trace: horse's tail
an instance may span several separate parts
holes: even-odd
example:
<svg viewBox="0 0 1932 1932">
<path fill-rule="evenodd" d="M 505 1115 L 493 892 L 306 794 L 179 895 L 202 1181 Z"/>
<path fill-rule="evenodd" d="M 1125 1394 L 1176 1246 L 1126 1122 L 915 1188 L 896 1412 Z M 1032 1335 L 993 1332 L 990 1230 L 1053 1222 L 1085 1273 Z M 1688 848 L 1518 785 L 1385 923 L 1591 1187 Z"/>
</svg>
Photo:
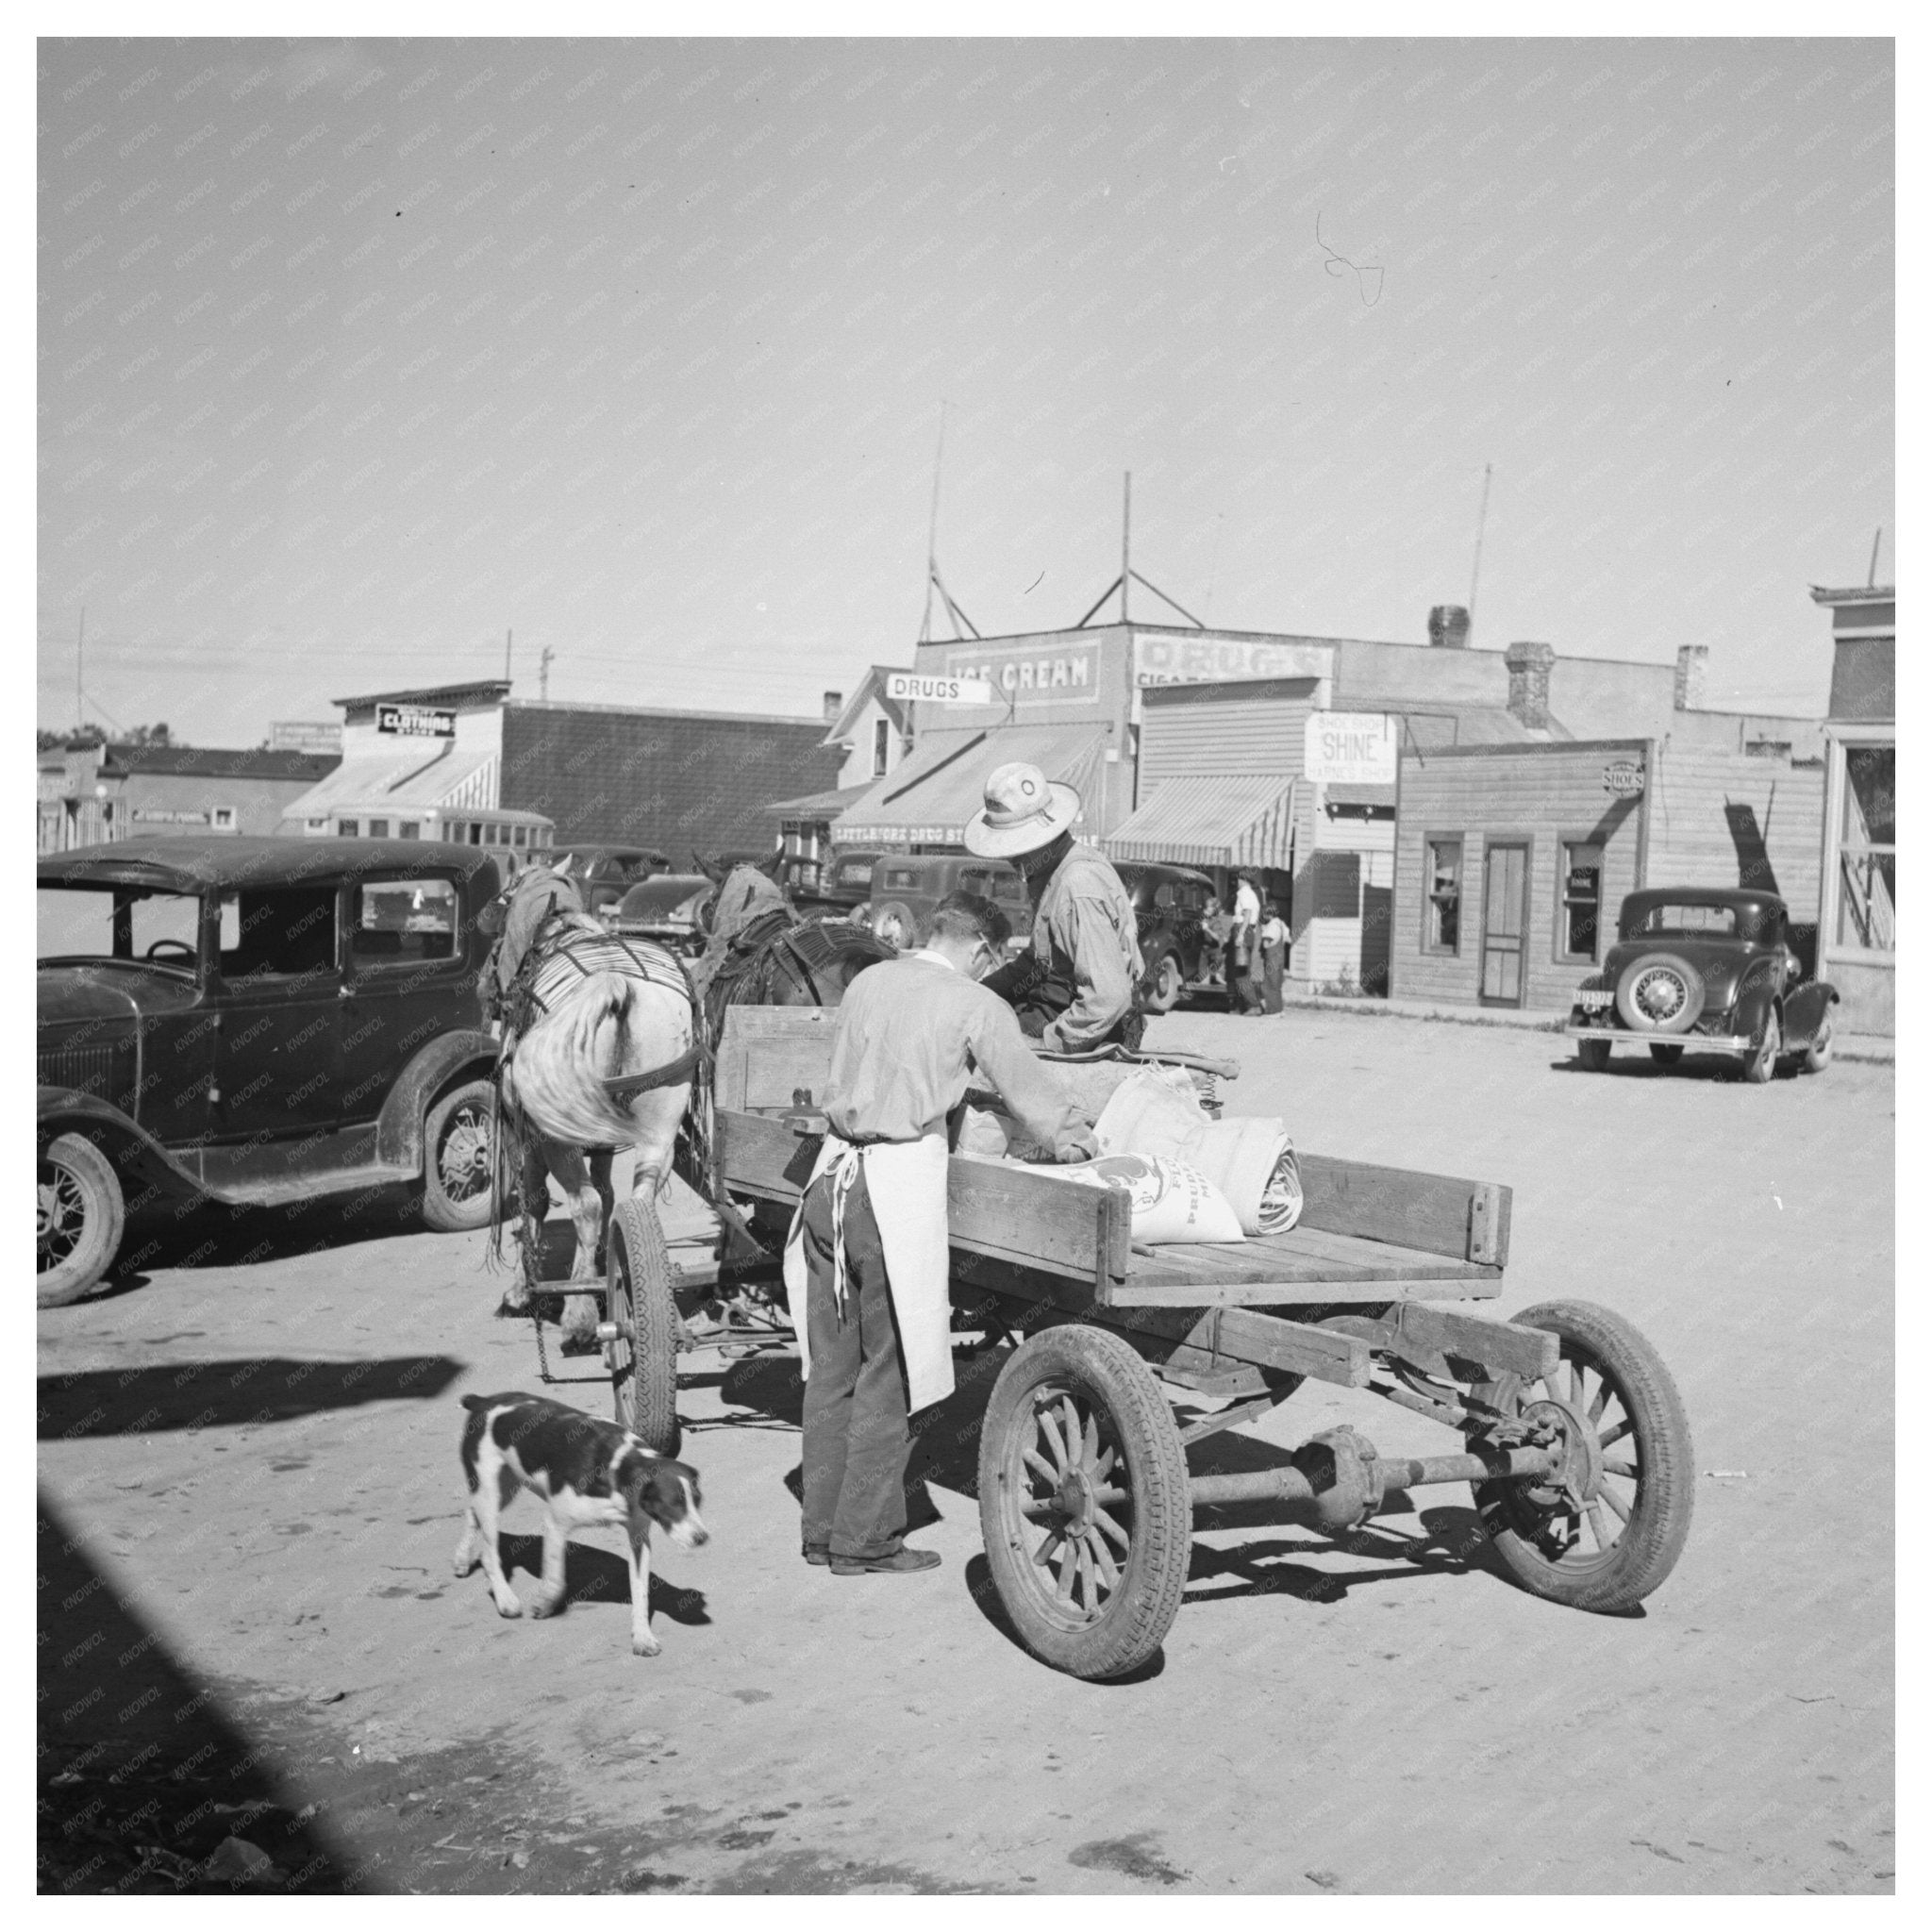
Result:
<svg viewBox="0 0 1932 1932">
<path fill-rule="evenodd" d="M 608 971 L 591 974 L 564 1008 L 529 1032 L 519 1044 L 507 1069 L 516 1108 L 548 1138 L 576 1147 L 630 1146 L 638 1140 L 638 1124 L 604 1091 L 601 1073 L 618 1068 L 639 983 L 623 974 Z"/>
</svg>

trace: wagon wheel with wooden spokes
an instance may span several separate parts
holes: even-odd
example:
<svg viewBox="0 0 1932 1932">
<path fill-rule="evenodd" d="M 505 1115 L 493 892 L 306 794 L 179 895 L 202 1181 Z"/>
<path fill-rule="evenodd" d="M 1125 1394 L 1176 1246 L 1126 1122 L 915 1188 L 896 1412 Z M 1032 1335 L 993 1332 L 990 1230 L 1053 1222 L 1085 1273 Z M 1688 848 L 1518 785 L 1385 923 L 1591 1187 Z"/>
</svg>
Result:
<svg viewBox="0 0 1932 1932">
<path fill-rule="evenodd" d="M 1553 1374 L 1532 1381 L 1509 1374 L 1476 1387 L 1474 1398 L 1535 1441 L 1560 1451 L 1560 1465 L 1549 1482 L 1497 1481 L 1475 1486 L 1475 1501 L 1492 1542 L 1512 1575 L 1532 1593 L 1569 1606 L 1608 1614 L 1631 1609 L 1665 1581 L 1684 1545 L 1692 1512 L 1693 1451 L 1681 1398 L 1662 1359 L 1633 1325 L 1605 1307 L 1566 1300 L 1535 1306 L 1514 1318 L 1515 1324 L 1553 1331 L 1559 1339 L 1559 1361 Z"/>
<path fill-rule="evenodd" d="M 1155 1655 L 1177 1613 L 1188 1573 L 1191 1519 L 1187 1465 L 1168 1406 L 1151 1372 L 1125 1341 L 1107 1331 L 1066 1324 L 1037 1335 L 1015 1351 L 996 1383 L 982 1427 L 979 1476 L 981 1521 L 988 1560 L 1000 1598 L 1021 1639 L 1041 1659 L 1081 1678 L 1101 1679 L 1125 1674 Z"/>
</svg>

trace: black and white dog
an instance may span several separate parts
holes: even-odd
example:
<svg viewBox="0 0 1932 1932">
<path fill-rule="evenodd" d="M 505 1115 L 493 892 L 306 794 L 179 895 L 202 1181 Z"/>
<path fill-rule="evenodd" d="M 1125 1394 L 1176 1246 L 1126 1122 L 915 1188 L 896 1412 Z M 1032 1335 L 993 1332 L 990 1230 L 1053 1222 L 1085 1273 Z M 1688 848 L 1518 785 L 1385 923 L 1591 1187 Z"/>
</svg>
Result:
<svg viewBox="0 0 1932 1932">
<path fill-rule="evenodd" d="M 497 1538 L 499 1512 L 525 1487 L 546 1504 L 541 1583 L 531 1610 L 539 1619 L 555 1613 L 564 1601 L 565 1542 L 574 1529 L 622 1525 L 628 1535 L 633 1654 L 654 1657 L 661 1647 L 649 1629 L 650 1529 L 655 1522 L 682 1548 L 696 1548 L 709 1540 L 699 1514 L 697 1471 L 656 1452 L 613 1423 L 603 1422 L 546 1398 L 513 1391 L 488 1396 L 465 1395 L 460 1454 L 468 1491 L 463 1530 L 455 1556 L 455 1574 L 466 1577 L 480 1557 L 499 1615 L 512 1619 L 524 1613 L 502 1571 Z"/>
</svg>

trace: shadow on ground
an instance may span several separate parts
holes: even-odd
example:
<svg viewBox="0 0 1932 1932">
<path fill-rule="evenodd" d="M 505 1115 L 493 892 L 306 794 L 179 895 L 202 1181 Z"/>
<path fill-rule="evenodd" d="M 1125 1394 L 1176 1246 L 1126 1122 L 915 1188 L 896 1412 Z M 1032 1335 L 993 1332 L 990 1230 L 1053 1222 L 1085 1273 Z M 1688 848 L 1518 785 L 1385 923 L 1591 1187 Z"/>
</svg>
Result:
<svg viewBox="0 0 1932 1932">
<path fill-rule="evenodd" d="M 42 1375 L 37 1385 L 37 1435 L 41 1441 L 141 1434 L 226 1425 L 252 1425 L 396 1399 L 429 1399 L 443 1392 L 465 1365 L 443 1355 L 331 1360 L 260 1357 L 177 1362 L 125 1370 L 95 1369 Z"/>
<path fill-rule="evenodd" d="M 357 1868 L 300 1805 L 213 1691 L 192 1676 L 89 1558 L 82 1539 L 43 1495 L 37 1511 L 38 1745 L 37 1755 L 38 1890 L 57 1894 L 214 1892 L 341 1892 L 360 1889 Z"/>
</svg>

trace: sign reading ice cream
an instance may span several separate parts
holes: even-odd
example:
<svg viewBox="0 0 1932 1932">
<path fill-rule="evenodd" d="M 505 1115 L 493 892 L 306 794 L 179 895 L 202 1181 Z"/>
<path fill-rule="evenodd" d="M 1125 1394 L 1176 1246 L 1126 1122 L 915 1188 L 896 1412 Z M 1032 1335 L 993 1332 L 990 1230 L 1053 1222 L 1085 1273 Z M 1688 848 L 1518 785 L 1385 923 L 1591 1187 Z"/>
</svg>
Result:
<svg viewBox="0 0 1932 1932">
<path fill-rule="evenodd" d="M 988 649 L 975 646 L 946 653 L 943 669 L 944 677 L 981 682 L 991 687 L 994 697 L 1002 702 L 1091 702 L 1096 697 L 1098 651 L 1095 645 L 1060 646 Z"/>
<path fill-rule="evenodd" d="M 1395 720 L 1387 714 L 1320 711 L 1309 714 L 1305 724 L 1305 774 L 1310 781 L 1323 783 L 1394 785 L 1398 741 Z"/>
</svg>

